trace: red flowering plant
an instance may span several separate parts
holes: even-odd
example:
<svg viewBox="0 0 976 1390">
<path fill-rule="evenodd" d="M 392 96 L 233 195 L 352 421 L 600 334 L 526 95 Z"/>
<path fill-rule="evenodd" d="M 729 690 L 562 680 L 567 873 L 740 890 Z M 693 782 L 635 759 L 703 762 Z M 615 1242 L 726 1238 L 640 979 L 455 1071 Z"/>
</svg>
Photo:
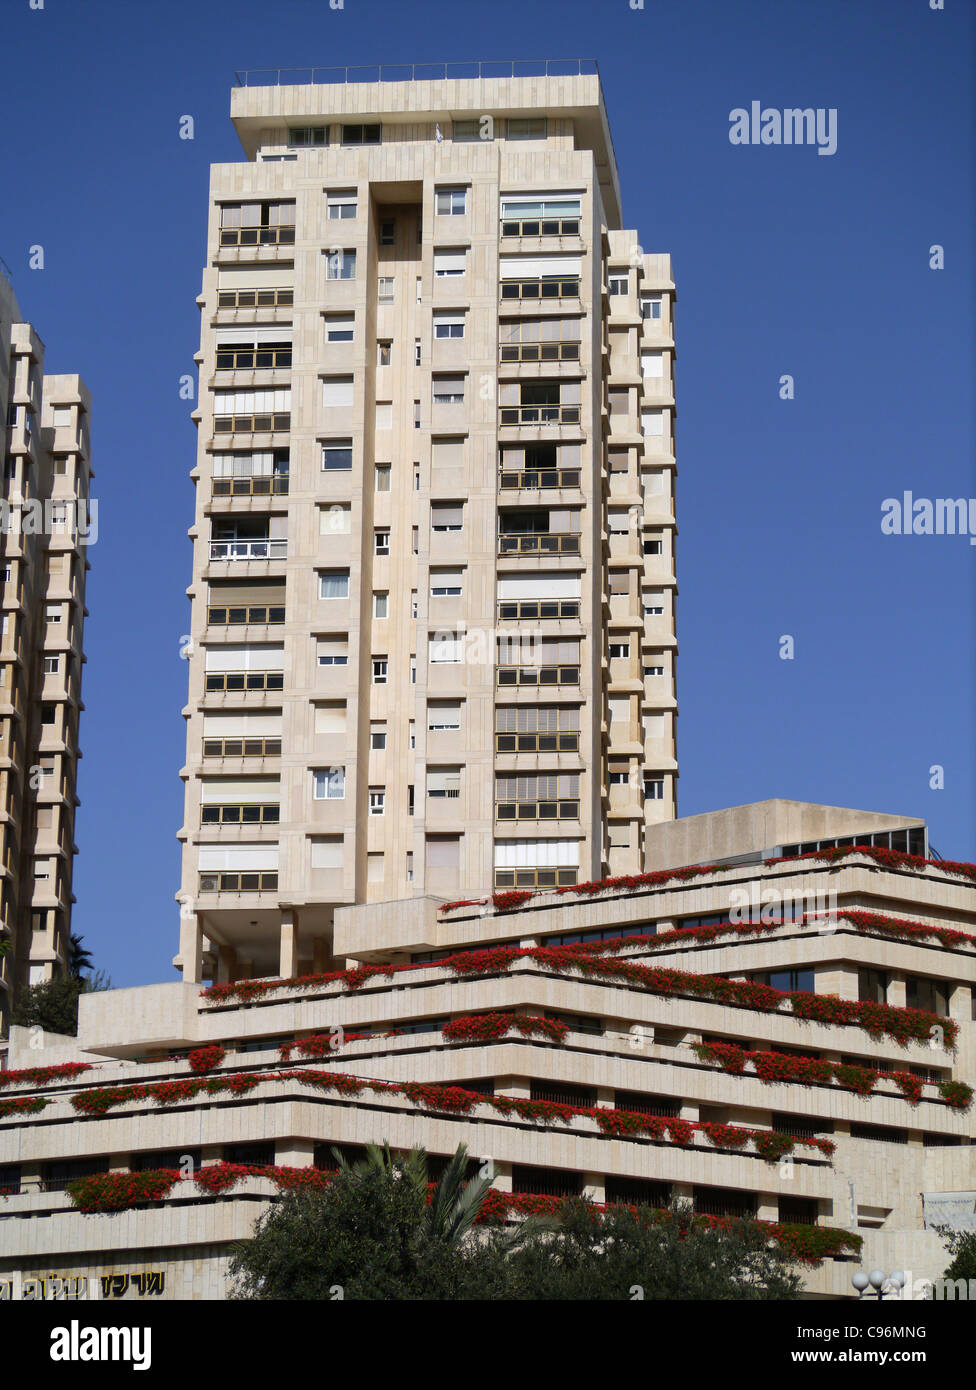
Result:
<svg viewBox="0 0 976 1390">
<path fill-rule="evenodd" d="M 964 1083 L 956 1081 L 941 1081 L 937 1083 L 937 1088 L 941 1096 L 950 1107 L 966 1110 L 972 1102 L 973 1096 L 973 1089 Z"/>
<path fill-rule="evenodd" d="M 922 1097 L 923 1079 L 913 1073 L 904 1071 L 889 1073 L 908 1101 L 913 1105 L 917 1105 Z"/>
<path fill-rule="evenodd" d="M 509 1014 L 497 1012 L 478 1015 L 467 1015 L 454 1018 L 442 1027 L 442 1036 L 449 1041 L 479 1041 L 498 1040 L 514 1030 L 524 1036 L 540 1035 L 553 1042 L 562 1043 L 569 1032 L 569 1026 L 559 1019 L 513 1013 Z"/>
<path fill-rule="evenodd" d="M 56 1065 L 15 1070 L 0 1071 L 0 1089 L 19 1084 L 44 1085 L 57 1081 L 68 1080 L 93 1069 L 91 1064 L 79 1063 L 64 1063 Z"/>
<path fill-rule="evenodd" d="M 862 931 L 877 931 L 905 937 L 911 939 L 935 939 L 948 948 L 976 946 L 976 935 L 938 924 L 920 923 L 912 920 L 888 917 L 878 913 L 858 910 L 846 910 L 838 913 L 838 917 L 849 922 Z"/>
<path fill-rule="evenodd" d="M 504 912 L 516 909 L 535 895 L 531 890 L 512 890 L 495 892 L 492 897 L 493 905 L 498 912 Z"/>
<path fill-rule="evenodd" d="M 229 1076 L 206 1078 L 191 1078 L 170 1082 L 144 1083 L 131 1086 L 94 1088 L 71 1095 L 71 1104 L 79 1113 L 91 1116 L 102 1116 L 115 1107 L 131 1102 L 149 1099 L 161 1106 L 176 1104 L 190 1100 L 202 1092 L 211 1095 L 227 1092 L 237 1095 L 252 1089 L 262 1081 L 271 1078 L 252 1074 L 238 1074 Z"/>
<path fill-rule="evenodd" d="M 37 1113 L 45 1109 L 50 1103 L 49 1098 L 29 1096 L 18 1096 L 14 1097 L 0 1098 L 0 1118 L 13 1114 L 22 1114 Z"/>
<path fill-rule="evenodd" d="M 320 1058 L 329 1056 L 340 1050 L 344 1044 L 372 1037 L 369 1032 L 346 1032 L 339 1027 L 328 1034 L 311 1035 L 278 1045 L 278 1052 L 283 1061 L 290 1061 L 292 1052 L 296 1051 L 302 1056 L 313 1058 Z"/>
<path fill-rule="evenodd" d="M 162 1200 L 182 1178 L 178 1169 L 162 1169 L 136 1173 L 120 1172 L 97 1174 L 73 1180 L 66 1185 L 66 1191 L 73 1204 L 83 1213 L 112 1212 L 126 1210 L 143 1203 Z"/>
<path fill-rule="evenodd" d="M 226 1049 L 221 1044 L 212 1044 L 189 1052 L 187 1060 L 193 1073 L 201 1074 L 212 1070 L 221 1064 L 226 1056 Z"/>
</svg>

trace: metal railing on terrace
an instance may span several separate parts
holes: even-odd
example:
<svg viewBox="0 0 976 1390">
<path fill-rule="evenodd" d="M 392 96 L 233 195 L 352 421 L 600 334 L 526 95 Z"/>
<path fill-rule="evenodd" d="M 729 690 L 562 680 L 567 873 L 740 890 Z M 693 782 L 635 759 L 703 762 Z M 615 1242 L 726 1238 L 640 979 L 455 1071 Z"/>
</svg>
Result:
<svg viewBox="0 0 976 1390">
<path fill-rule="evenodd" d="M 276 68 L 241 70 L 234 72 L 237 86 L 322 85 L 387 82 L 457 80 L 600 75 L 597 60 L 576 59 L 553 59 L 465 60 L 441 63 L 412 63 L 300 68 Z"/>
</svg>

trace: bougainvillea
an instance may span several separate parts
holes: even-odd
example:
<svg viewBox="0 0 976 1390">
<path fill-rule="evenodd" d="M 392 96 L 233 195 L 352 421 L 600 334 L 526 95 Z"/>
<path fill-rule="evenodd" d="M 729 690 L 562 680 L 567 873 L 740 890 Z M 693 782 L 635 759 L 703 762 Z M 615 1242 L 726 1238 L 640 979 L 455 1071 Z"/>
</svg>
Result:
<svg viewBox="0 0 976 1390">
<path fill-rule="evenodd" d="M 62 1080 L 69 1080 L 92 1069 L 91 1064 L 81 1063 L 65 1063 L 56 1065 L 16 1070 L 0 1071 L 0 1089 L 13 1085 L 24 1084 L 43 1085 Z"/>
<path fill-rule="evenodd" d="M 198 1075 L 212 1070 L 221 1064 L 226 1056 L 226 1049 L 221 1044 L 213 1044 L 191 1051 L 188 1055 L 188 1062 L 191 1070 Z"/>
<path fill-rule="evenodd" d="M 301 1056 L 319 1058 L 331 1055 L 340 1050 L 344 1044 L 372 1037 L 368 1032 L 346 1032 L 339 1028 L 328 1034 L 317 1034 L 282 1043 L 278 1047 L 279 1056 L 286 1062 L 291 1060 L 292 1052 L 298 1052 Z"/>
<path fill-rule="evenodd" d="M 85 1213 L 123 1211 L 141 1203 L 162 1200 L 182 1178 L 178 1169 L 161 1169 L 136 1173 L 120 1172 L 97 1174 L 73 1180 L 66 1185 L 67 1194 L 76 1208 Z"/>
<path fill-rule="evenodd" d="M 520 1014 L 486 1013 L 478 1015 L 467 1015 L 454 1018 L 442 1027 L 442 1036 L 449 1041 L 482 1041 L 500 1039 L 514 1030 L 524 1036 L 538 1035 L 557 1043 L 562 1043 L 569 1032 L 568 1025 L 559 1019 Z"/>
<path fill-rule="evenodd" d="M 514 910 L 535 895 L 532 891 L 522 890 L 508 890 L 494 893 L 492 897 L 492 903 L 496 910 L 502 912 Z"/>
</svg>

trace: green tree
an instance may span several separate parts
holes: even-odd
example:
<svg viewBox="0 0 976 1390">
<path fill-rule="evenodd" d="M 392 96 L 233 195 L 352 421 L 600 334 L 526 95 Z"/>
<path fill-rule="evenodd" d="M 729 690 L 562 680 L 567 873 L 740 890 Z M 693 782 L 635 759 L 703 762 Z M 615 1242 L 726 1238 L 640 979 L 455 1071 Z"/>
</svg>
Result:
<svg viewBox="0 0 976 1390">
<path fill-rule="evenodd" d="M 48 1032 L 72 1035 L 77 1034 L 78 998 L 85 989 L 85 982 L 82 978 L 63 975 L 50 980 L 30 986 L 21 992 L 11 1014 L 11 1023 L 22 1026 L 39 1026 Z"/>
<path fill-rule="evenodd" d="M 91 952 L 83 946 L 83 936 L 71 934 L 69 938 L 68 969 L 69 976 L 76 978 L 80 977 L 83 971 L 91 969 L 92 963 Z"/>
<path fill-rule="evenodd" d="M 771 1243 L 767 1232 L 754 1221 L 741 1221 L 726 1229 L 713 1228 L 686 1203 L 677 1203 L 663 1213 L 648 1207 L 597 1209 L 583 1199 L 570 1199 L 562 1205 L 558 1228 L 538 1234 L 511 1254 L 504 1271 L 505 1293 L 497 1296 L 520 1300 L 748 1300 L 781 1300 L 798 1298 L 802 1285 L 792 1257 Z"/>
<path fill-rule="evenodd" d="M 953 1257 L 942 1277 L 946 1280 L 976 1280 L 976 1231 L 958 1231 L 939 1226 L 938 1231 L 947 1250 Z"/>
</svg>

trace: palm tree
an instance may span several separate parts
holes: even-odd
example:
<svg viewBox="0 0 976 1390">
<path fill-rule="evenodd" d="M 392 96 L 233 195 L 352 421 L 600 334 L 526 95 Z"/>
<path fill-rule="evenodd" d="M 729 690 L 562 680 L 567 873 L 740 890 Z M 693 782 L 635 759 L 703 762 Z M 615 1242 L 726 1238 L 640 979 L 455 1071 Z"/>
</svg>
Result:
<svg viewBox="0 0 976 1390">
<path fill-rule="evenodd" d="M 420 1245 L 445 1244 L 453 1248 L 459 1245 L 476 1220 L 491 1181 L 489 1177 L 481 1176 L 466 1182 L 465 1175 L 468 1164 L 468 1152 L 465 1144 L 460 1144 L 434 1189 L 427 1204 L 419 1233 Z M 332 1149 L 340 1170 L 359 1176 L 379 1172 L 396 1176 L 421 1192 L 427 1189 L 426 1152 L 416 1147 L 404 1156 L 394 1156 L 387 1141 L 382 1147 L 372 1144 L 366 1146 L 366 1157 L 351 1165 L 338 1150 Z"/>
<path fill-rule="evenodd" d="M 84 970 L 89 970 L 93 964 L 91 952 L 83 946 L 83 936 L 71 934 L 69 938 L 68 967 L 68 975 L 73 978 L 79 978 Z"/>
</svg>

